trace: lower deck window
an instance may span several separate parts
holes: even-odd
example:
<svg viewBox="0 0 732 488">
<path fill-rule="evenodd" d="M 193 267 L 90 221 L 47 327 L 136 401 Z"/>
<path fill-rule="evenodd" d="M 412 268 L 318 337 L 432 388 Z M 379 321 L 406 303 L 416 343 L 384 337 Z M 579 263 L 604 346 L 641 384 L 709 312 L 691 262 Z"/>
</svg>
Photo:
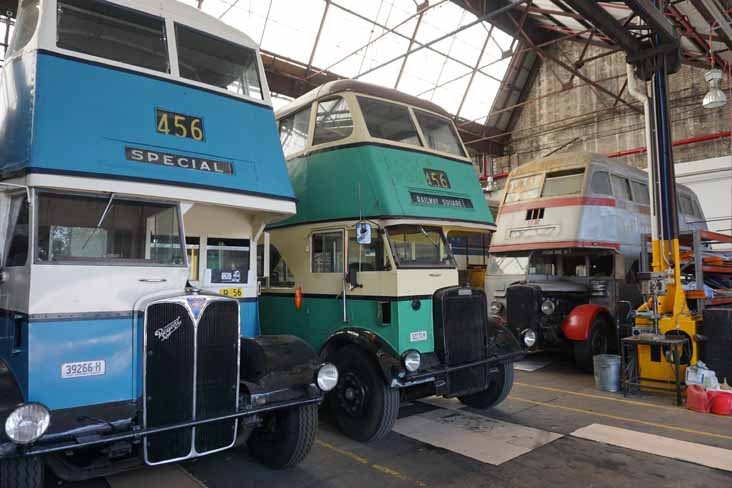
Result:
<svg viewBox="0 0 732 488">
<path fill-rule="evenodd" d="M 314 234 L 312 237 L 312 273 L 343 273 L 343 236 L 342 232 L 330 232 L 328 233 Z"/>
<path fill-rule="evenodd" d="M 186 261 L 183 246 L 177 205 L 172 204 L 120 198 L 113 194 L 94 196 L 51 193 L 41 193 L 38 198 L 37 261 L 43 263 L 115 264 L 142 265 L 184 265 Z"/>
<path fill-rule="evenodd" d="M 248 239 L 237 239 L 207 238 L 207 254 L 206 256 L 207 268 L 210 272 L 210 279 L 211 283 L 227 284 L 240 284 L 247 283 L 250 264 L 250 244 Z"/>
</svg>

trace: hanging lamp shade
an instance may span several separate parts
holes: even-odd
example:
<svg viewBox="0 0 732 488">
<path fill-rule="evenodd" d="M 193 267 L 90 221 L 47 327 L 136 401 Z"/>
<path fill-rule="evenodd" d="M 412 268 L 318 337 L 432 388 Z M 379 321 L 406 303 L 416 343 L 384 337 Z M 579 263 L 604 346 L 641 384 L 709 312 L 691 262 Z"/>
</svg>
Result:
<svg viewBox="0 0 732 488">
<path fill-rule="evenodd" d="M 722 71 L 718 69 L 712 69 L 705 74 L 705 79 L 709 85 L 709 89 L 703 100 L 702 104 L 704 108 L 711 109 L 722 107 L 726 104 L 727 98 L 724 92 L 718 87 L 722 78 Z"/>
</svg>

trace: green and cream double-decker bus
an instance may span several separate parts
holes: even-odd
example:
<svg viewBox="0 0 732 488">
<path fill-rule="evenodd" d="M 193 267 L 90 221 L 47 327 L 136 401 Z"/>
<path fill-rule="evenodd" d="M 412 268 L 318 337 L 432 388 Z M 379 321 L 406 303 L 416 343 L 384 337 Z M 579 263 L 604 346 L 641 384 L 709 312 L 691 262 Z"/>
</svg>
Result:
<svg viewBox="0 0 732 488">
<path fill-rule="evenodd" d="M 265 261 L 260 315 L 263 334 L 295 334 L 338 365 L 341 380 L 327 400 L 339 429 L 348 436 L 365 442 L 388 434 L 396 419 L 401 399 L 438 395 L 456 397 L 468 405 L 485 409 L 505 399 L 513 384 L 512 362 L 520 356 L 520 348 L 511 333 L 489 321 L 484 291 L 459 284 L 457 268 L 445 235 L 452 230 L 491 232 L 496 228 L 469 157 L 448 114 L 435 104 L 388 89 L 350 80 L 330 82 L 290 103 L 276 114 L 288 169 L 298 202 L 298 214 L 268 229 L 263 257 Z"/>
</svg>

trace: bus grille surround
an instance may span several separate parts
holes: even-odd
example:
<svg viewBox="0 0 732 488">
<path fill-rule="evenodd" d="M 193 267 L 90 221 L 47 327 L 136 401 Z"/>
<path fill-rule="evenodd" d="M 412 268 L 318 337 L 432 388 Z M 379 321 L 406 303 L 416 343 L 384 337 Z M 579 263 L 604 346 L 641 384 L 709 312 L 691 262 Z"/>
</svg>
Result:
<svg viewBox="0 0 732 488">
<path fill-rule="evenodd" d="M 145 330 L 144 406 L 145 428 L 161 427 L 183 422 L 214 417 L 235 412 L 238 406 L 239 348 L 239 304 L 233 300 L 219 300 L 201 297 L 206 303 L 196 320 L 185 305 L 185 296 L 178 300 L 156 302 L 147 307 Z M 236 436 L 236 420 L 228 420 L 152 435 L 145 439 L 145 459 L 148 464 L 155 464 L 192 457 L 228 447 L 233 443 Z"/>
<path fill-rule="evenodd" d="M 541 292 L 539 288 L 535 286 L 525 285 L 513 285 L 506 288 L 506 323 L 509 329 L 519 339 L 520 333 L 526 329 L 532 329 L 538 332 L 539 326 L 541 299 Z"/>
<path fill-rule="evenodd" d="M 486 359 L 488 354 L 487 346 L 488 322 L 486 296 L 482 290 L 460 287 L 452 287 L 439 290 L 433 296 L 435 352 L 442 363 L 449 367 Z M 448 373 L 446 377 L 448 396 L 466 395 L 485 389 L 488 383 L 489 366 L 481 365 Z"/>
</svg>

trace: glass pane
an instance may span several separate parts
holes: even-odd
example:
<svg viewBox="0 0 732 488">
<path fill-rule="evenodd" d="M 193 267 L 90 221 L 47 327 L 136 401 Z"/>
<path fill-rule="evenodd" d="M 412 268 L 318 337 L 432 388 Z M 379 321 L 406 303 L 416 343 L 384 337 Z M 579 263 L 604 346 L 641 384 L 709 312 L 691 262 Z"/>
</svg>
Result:
<svg viewBox="0 0 732 488">
<path fill-rule="evenodd" d="M 435 150 L 463 157 L 465 156 L 463 149 L 456 131 L 453 124 L 450 120 L 430 114 L 426 112 L 415 110 L 415 114 L 428 147 Z"/>
<path fill-rule="evenodd" d="M 370 98 L 362 97 L 358 97 L 359 103 L 370 135 L 375 138 L 385 139 L 410 145 L 422 146 L 415 126 L 409 112 L 409 109 L 405 106 Z"/>
<path fill-rule="evenodd" d="M 166 35 L 163 20 L 155 17 L 125 8 L 115 6 L 105 2 L 82 0 L 60 0 L 58 4 L 58 22 L 57 43 L 58 47 L 158 71 L 169 72 Z"/>
<path fill-rule="evenodd" d="M 349 242 L 348 255 L 349 269 L 354 265 L 360 272 L 377 271 L 382 271 L 390 269 L 389 263 L 382 236 L 375 231 L 372 234 L 371 244 L 362 245 L 358 243 L 354 232 L 349 232 Z"/>
<path fill-rule="evenodd" d="M 565 276 L 588 277 L 587 264 L 587 257 L 583 255 L 578 256 L 563 256 L 563 275 Z"/>
<path fill-rule="evenodd" d="M 532 256 L 529 267 L 528 274 L 535 275 L 554 275 L 556 272 L 556 264 L 557 256 L 550 254 L 541 254 L 537 253 Z"/>
<path fill-rule="evenodd" d="M 650 198 L 647 184 L 634 181 L 630 181 L 633 194 L 633 200 L 639 204 L 648 205 L 650 204 Z"/>
<path fill-rule="evenodd" d="M 602 171 L 598 171 L 593 174 L 591 184 L 591 189 L 593 193 L 607 195 L 613 195 L 612 190 L 610 182 L 609 173 Z"/>
<path fill-rule="evenodd" d="M 604 255 L 590 255 L 589 259 L 590 261 L 590 276 L 595 277 L 609 277 L 613 275 L 614 261 L 614 255 L 610 254 L 606 254 Z"/>
<path fill-rule="evenodd" d="M 612 186 L 615 197 L 620 199 L 631 200 L 631 198 L 628 180 L 626 178 L 615 175 L 611 175 Z"/>
<path fill-rule="evenodd" d="M 25 266 L 27 262 L 29 242 L 29 217 L 27 199 L 25 195 L 20 195 L 12 198 L 10 205 L 7 234 L 5 266 L 9 267 L 16 266 Z"/>
<path fill-rule="evenodd" d="M 322 144 L 339 140 L 350 136 L 353 130 L 353 122 L 352 115 L 345 100 L 340 97 L 330 100 L 319 102 L 317 110 L 313 140 L 313 145 Z"/>
<path fill-rule="evenodd" d="M 399 267 L 455 267 L 456 265 L 441 229 L 437 228 L 418 225 L 399 225 L 387 227 L 388 238 L 392 248 L 392 252 Z"/>
<path fill-rule="evenodd" d="M 278 250 L 274 245 L 270 245 L 270 270 L 269 285 L 272 287 L 277 287 L 292 288 L 295 284 L 295 278 L 290 269 Z"/>
<path fill-rule="evenodd" d="M 16 24 L 14 41 L 13 39 L 8 55 L 21 49 L 26 46 L 33 36 L 37 28 L 39 16 L 39 0 L 23 0 Z"/>
<path fill-rule="evenodd" d="M 180 75 L 184 78 L 225 89 L 236 94 L 262 100 L 263 92 L 259 77 L 257 54 L 255 50 L 211 36 L 176 23 L 176 35 Z"/>
<path fill-rule="evenodd" d="M 584 178 L 584 168 L 577 170 L 571 170 L 549 173 L 546 176 L 541 196 L 546 197 L 577 194 L 581 191 Z"/>
<path fill-rule="evenodd" d="M 496 254 L 490 255 L 487 274 L 497 276 L 504 275 L 522 275 L 527 274 L 529 262 L 529 252 L 524 253 L 504 255 L 506 254 Z"/>
<path fill-rule="evenodd" d="M 116 198 L 42 193 L 38 200 L 38 232 L 37 259 L 42 262 L 56 262 L 94 264 L 165 265 L 183 265 L 185 261 L 179 223 L 177 205 Z"/>
<path fill-rule="evenodd" d="M 521 178 L 513 179 L 509 182 L 505 200 L 506 203 L 515 202 L 539 198 L 540 194 L 543 177 L 543 174 L 539 174 Z"/>
<path fill-rule="evenodd" d="M 303 150 L 307 143 L 309 124 L 311 110 L 309 107 L 297 113 L 281 120 L 279 125 L 280 139 L 285 157 L 289 156 Z"/>
<path fill-rule="evenodd" d="M 207 245 L 206 266 L 210 273 L 210 277 L 211 283 L 230 284 L 248 283 L 248 274 L 250 262 L 250 251 L 248 239 L 237 239 L 207 238 Z"/>
<path fill-rule="evenodd" d="M 343 272 L 343 236 L 341 232 L 331 232 L 333 233 L 317 234 L 312 236 L 312 273 L 326 273 Z"/>
<path fill-rule="evenodd" d="M 681 212 L 682 214 L 692 216 L 694 215 L 693 205 L 690 198 L 685 195 L 680 195 L 679 200 Z"/>
</svg>

